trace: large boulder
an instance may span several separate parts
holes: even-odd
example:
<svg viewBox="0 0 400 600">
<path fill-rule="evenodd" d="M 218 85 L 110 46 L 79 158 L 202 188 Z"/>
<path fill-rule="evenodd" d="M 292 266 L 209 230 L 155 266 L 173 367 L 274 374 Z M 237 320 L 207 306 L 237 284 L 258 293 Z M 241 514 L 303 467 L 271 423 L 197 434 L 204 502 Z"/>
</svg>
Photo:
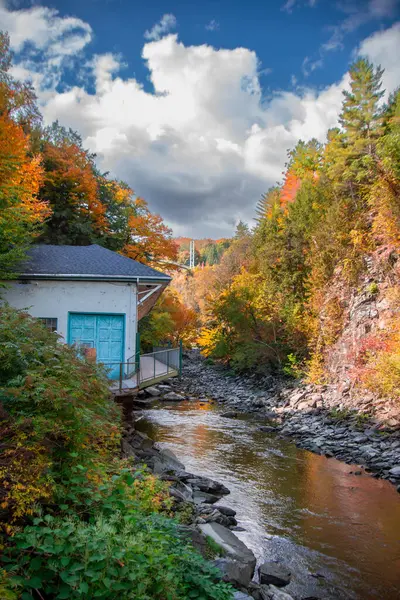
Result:
<svg viewBox="0 0 400 600">
<path fill-rule="evenodd" d="M 291 572 L 283 565 L 279 563 L 271 561 L 269 561 L 262 564 L 259 568 L 259 572 L 260 580 L 261 584 L 271 584 L 278 587 L 284 587 L 290 583 L 291 576 Z"/>
<path fill-rule="evenodd" d="M 199 527 L 204 536 L 209 536 L 217 545 L 221 547 L 225 555 L 224 557 L 217 560 L 216 564 L 222 572 L 225 580 L 231 582 L 236 585 L 244 587 L 248 586 L 253 576 L 256 563 L 256 559 L 252 551 L 231 531 L 225 527 L 214 522 L 201 525 Z"/>
</svg>

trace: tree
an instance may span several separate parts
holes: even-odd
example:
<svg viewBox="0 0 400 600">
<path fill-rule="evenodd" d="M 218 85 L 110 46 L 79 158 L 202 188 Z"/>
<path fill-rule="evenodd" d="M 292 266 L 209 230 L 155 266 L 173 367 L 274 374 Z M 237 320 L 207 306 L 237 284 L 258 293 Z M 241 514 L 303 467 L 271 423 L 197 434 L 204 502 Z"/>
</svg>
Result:
<svg viewBox="0 0 400 600">
<path fill-rule="evenodd" d="M 375 173 L 374 167 L 376 163 L 376 142 L 382 134 L 382 111 L 379 104 L 384 92 L 381 88 L 381 82 L 383 71 L 379 66 L 375 69 L 373 65 L 366 58 L 361 58 L 351 66 L 349 71 L 350 77 L 350 91 L 343 91 L 344 99 L 339 121 L 343 129 L 343 149 L 346 167 L 341 175 L 346 182 L 363 183 Z"/>
<path fill-rule="evenodd" d="M 0 276 L 4 278 L 11 277 L 19 260 L 24 257 L 26 249 L 39 232 L 42 224 L 50 212 L 46 202 L 37 198 L 43 174 L 40 155 L 32 155 L 29 136 L 24 132 L 24 128 L 35 113 L 31 89 L 14 81 L 8 73 L 11 63 L 8 35 L 0 33 Z"/>
<path fill-rule="evenodd" d="M 164 224 L 161 216 L 156 214 L 151 213 L 145 200 L 141 198 L 132 199 L 128 219 L 129 239 L 125 245 L 121 248 L 121 253 L 129 257 L 149 264 L 156 267 L 162 266 L 170 261 L 175 262 L 177 259 L 177 246 L 172 237 L 172 230 Z"/>
<path fill-rule="evenodd" d="M 88 151 L 83 149 L 80 136 L 71 130 L 67 131 L 56 122 L 44 131 L 41 144 L 45 172 L 44 181 L 40 191 L 40 198 L 48 203 L 52 210 L 52 215 L 41 238 L 43 243 L 81 245 L 89 244 L 97 237 L 107 230 L 107 221 L 105 217 L 105 208 L 100 199 L 99 189 L 95 171 L 94 158 Z"/>
</svg>

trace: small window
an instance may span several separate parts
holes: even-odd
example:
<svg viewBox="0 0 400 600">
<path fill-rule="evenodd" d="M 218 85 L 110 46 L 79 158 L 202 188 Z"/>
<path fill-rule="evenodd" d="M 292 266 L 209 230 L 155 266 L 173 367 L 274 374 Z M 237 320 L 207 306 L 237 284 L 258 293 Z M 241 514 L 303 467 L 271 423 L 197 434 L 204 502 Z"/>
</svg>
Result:
<svg viewBox="0 0 400 600">
<path fill-rule="evenodd" d="M 58 323 L 56 322 L 58 321 L 57 318 L 39 318 L 38 320 L 42 322 L 47 329 L 52 332 L 53 332 L 57 331 L 57 327 Z"/>
</svg>

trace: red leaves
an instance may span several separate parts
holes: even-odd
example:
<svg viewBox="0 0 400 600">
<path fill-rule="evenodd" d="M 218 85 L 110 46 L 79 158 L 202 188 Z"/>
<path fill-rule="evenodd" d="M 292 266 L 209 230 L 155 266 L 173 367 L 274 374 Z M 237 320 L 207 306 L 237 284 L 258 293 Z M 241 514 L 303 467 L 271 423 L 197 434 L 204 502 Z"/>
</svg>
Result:
<svg viewBox="0 0 400 600">
<path fill-rule="evenodd" d="M 286 212 L 287 209 L 287 205 L 294 202 L 297 192 L 301 185 L 301 181 L 290 169 L 286 174 L 285 181 L 282 188 L 280 196 L 280 203 L 282 207 Z"/>
</svg>

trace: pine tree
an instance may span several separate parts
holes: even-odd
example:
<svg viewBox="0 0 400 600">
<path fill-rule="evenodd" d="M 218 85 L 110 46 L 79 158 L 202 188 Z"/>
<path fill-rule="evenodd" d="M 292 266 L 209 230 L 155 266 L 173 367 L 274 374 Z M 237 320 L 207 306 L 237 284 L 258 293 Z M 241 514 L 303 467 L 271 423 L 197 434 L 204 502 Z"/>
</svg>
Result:
<svg viewBox="0 0 400 600">
<path fill-rule="evenodd" d="M 365 183 L 374 172 L 374 166 L 376 162 L 376 142 L 382 134 L 383 120 L 382 111 L 378 104 L 385 92 L 381 88 L 381 82 L 383 71 L 379 66 L 375 69 L 373 65 L 365 58 L 361 58 L 350 67 L 350 91 L 344 91 L 344 100 L 339 120 L 343 130 L 343 147 L 346 167 L 342 175 L 345 181 L 352 181 L 356 183 Z"/>
<path fill-rule="evenodd" d="M 255 209 L 256 215 L 255 219 L 258 223 L 267 217 L 268 213 L 275 202 L 279 200 L 280 192 L 280 188 L 276 186 L 277 187 L 271 187 L 266 193 L 262 195 L 260 200 L 258 202 Z"/>
</svg>

